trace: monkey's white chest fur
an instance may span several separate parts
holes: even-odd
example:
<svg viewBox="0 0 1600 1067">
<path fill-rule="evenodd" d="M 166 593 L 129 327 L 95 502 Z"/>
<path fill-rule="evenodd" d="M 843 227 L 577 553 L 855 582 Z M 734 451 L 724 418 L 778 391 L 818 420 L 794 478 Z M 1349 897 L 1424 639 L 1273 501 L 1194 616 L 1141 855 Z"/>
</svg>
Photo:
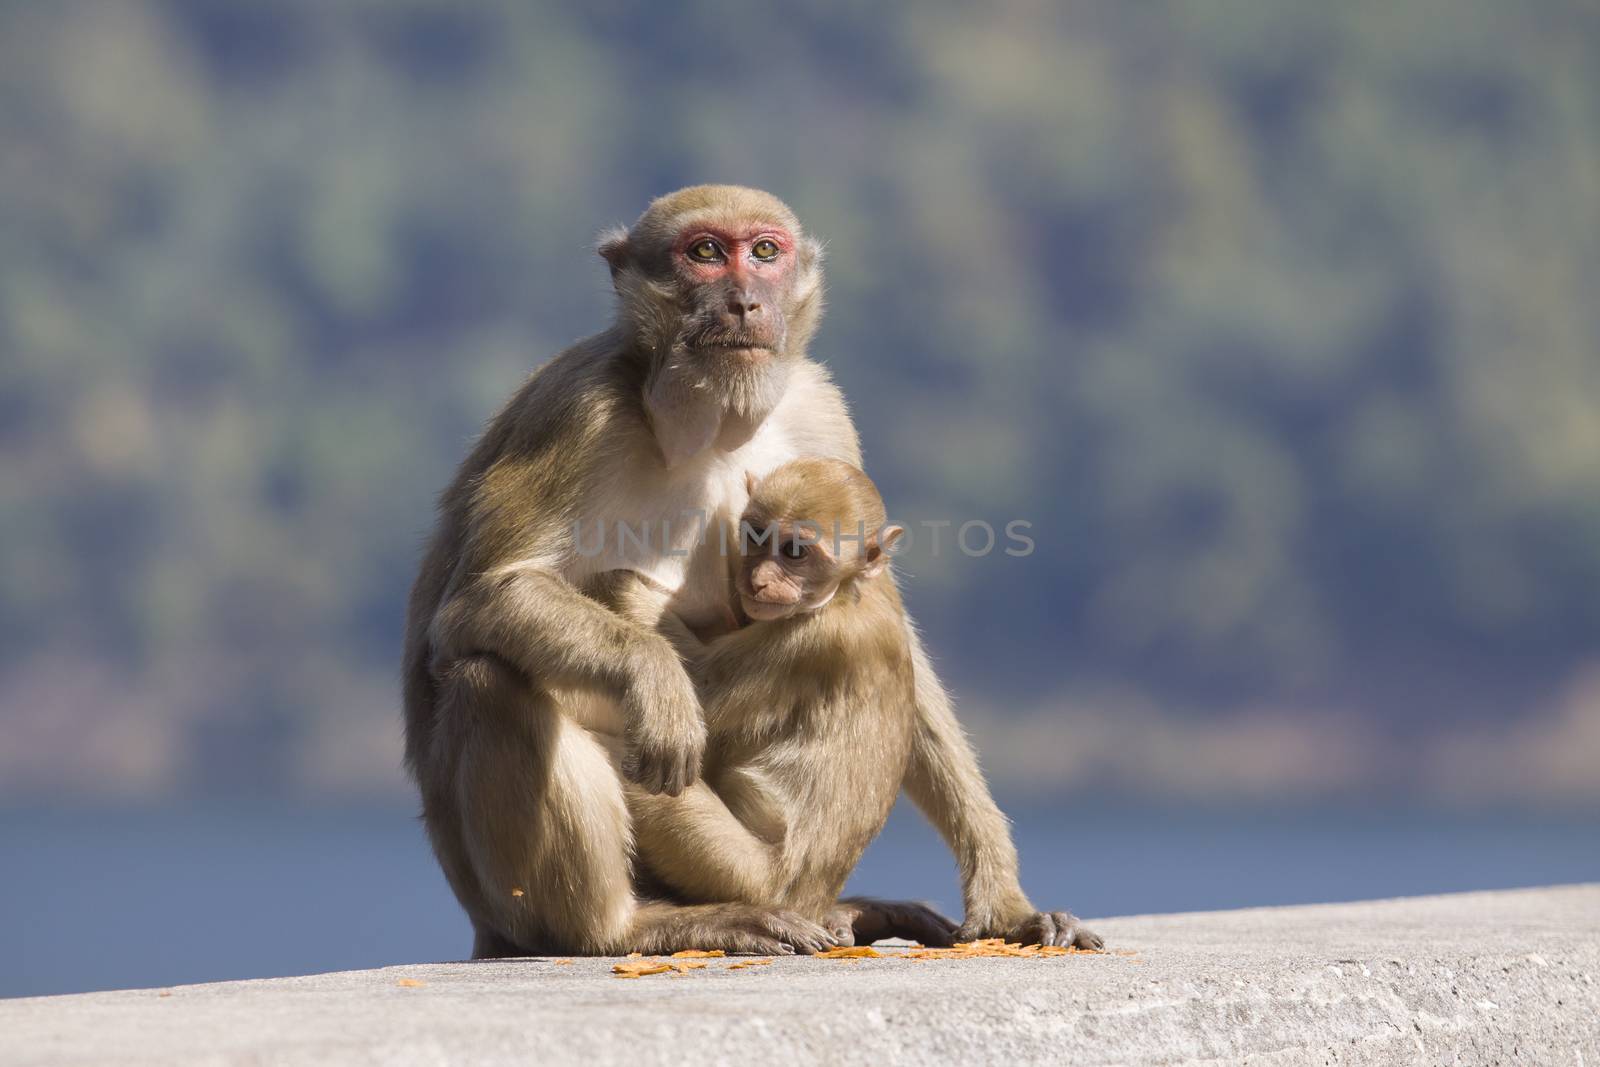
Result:
<svg viewBox="0 0 1600 1067">
<path fill-rule="evenodd" d="M 738 553 L 737 521 L 748 499 L 746 473 L 759 478 L 802 452 L 776 411 L 744 443 L 729 452 L 713 447 L 669 470 L 651 450 L 641 448 L 619 457 L 610 476 L 602 479 L 574 528 L 575 548 L 565 573 L 575 583 L 593 574 L 615 569 L 634 569 L 673 593 L 672 610 L 690 626 L 712 625 L 725 619 L 732 599 L 728 555 Z"/>
</svg>

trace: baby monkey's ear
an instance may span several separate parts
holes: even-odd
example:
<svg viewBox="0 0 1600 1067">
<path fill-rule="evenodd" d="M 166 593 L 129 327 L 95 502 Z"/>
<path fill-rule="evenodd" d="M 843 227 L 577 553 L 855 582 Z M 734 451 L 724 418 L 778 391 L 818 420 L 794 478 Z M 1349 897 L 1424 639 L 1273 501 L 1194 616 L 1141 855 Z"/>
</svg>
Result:
<svg viewBox="0 0 1600 1067">
<path fill-rule="evenodd" d="M 753 496 L 758 483 L 758 479 L 753 472 L 747 470 L 745 473 L 745 485 L 747 490 L 747 494 Z"/>
<path fill-rule="evenodd" d="M 893 551 L 893 546 L 905 532 L 903 527 L 895 524 L 890 524 L 869 535 L 865 543 L 864 556 L 865 564 L 860 573 L 865 578 L 875 577 L 886 569 Z"/>
</svg>

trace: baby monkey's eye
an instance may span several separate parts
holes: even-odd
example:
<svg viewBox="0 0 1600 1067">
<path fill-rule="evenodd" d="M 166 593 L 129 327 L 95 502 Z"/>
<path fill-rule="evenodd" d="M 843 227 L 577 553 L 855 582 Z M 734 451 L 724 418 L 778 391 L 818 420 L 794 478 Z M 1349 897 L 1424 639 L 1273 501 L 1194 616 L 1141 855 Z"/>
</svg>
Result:
<svg viewBox="0 0 1600 1067">
<path fill-rule="evenodd" d="M 690 246 L 688 250 L 690 257 L 702 262 L 714 262 L 721 258 L 722 252 L 720 246 L 710 239 L 703 239 Z"/>
<path fill-rule="evenodd" d="M 804 559 L 808 554 L 810 547 L 794 540 L 783 542 L 780 548 L 781 553 L 787 558 L 794 560 Z"/>
<path fill-rule="evenodd" d="M 776 259 L 781 250 L 777 243 L 768 237 L 759 240 L 752 246 L 751 253 L 757 260 L 768 261 Z"/>
</svg>

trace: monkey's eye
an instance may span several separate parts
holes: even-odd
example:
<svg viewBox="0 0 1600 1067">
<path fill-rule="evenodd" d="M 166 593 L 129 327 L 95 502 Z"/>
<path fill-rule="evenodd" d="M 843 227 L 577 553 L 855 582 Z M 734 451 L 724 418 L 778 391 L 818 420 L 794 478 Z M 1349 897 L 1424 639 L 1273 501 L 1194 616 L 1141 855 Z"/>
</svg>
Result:
<svg viewBox="0 0 1600 1067">
<path fill-rule="evenodd" d="M 784 542 L 779 548 L 783 556 L 792 560 L 799 560 L 805 558 L 808 554 L 810 547 L 794 540 Z"/>
<path fill-rule="evenodd" d="M 715 241 L 708 239 L 702 239 L 689 247 L 687 251 L 690 257 L 701 262 L 715 262 L 722 258 L 722 251 L 720 247 Z"/>
<path fill-rule="evenodd" d="M 781 250 L 776 242 L 768 238 L 759 239 L 752 247 L 751 252 L 756 259 L 763 261 L 771 261 L 777 258 Z"/>
</svg>

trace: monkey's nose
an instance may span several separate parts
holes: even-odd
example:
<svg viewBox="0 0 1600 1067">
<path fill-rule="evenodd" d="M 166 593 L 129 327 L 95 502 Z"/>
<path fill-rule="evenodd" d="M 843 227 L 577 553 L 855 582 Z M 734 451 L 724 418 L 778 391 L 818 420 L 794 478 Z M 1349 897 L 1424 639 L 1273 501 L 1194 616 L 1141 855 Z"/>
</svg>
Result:
<svg viewBox="0 0 1600 1067">
<path fill-rule="evenodd" d="M 752 592 L 758 595 L 766 594 L 770 587 L 774 586 L 781 576 L 778 572 L 777 565 L 769 560 L 763 560 L 752 569 L 749 578 Z"/>
<path fill-rule="evenodd" d="M 742 318 L 760 310 L 761 305 L 749 291 L 743 288 L 738 288 L 728 292 L 727 303 L 728 312 Z"/>
</svg>

